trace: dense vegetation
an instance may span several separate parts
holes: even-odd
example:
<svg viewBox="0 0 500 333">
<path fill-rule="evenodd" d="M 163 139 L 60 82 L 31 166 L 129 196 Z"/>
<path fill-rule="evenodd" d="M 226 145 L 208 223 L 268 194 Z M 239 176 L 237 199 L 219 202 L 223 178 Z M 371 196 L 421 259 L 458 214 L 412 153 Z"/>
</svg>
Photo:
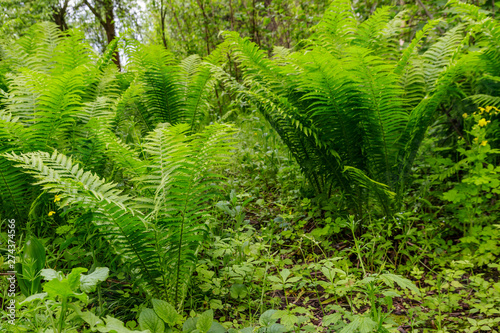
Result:
<svg viewBox="0 0 500 333">
<path fill-rule="evenodd" d="M 3 2 L 0 56 L 0 270 L 1 332 L 153 332 L 500 332 L 500 165 L 500 35 L 499 8 L 494 2 L 444 3 L 417 0 L 416 4 L 357 1 L 177 1 L 8 1 Z"/>
</svg>

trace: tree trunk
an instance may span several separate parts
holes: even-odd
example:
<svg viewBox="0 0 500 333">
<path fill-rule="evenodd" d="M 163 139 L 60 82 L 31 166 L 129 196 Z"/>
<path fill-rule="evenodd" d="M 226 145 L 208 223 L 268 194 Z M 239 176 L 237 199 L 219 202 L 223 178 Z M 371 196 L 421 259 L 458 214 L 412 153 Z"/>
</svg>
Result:
<svg viewBox="0 0 500 333">
<path fill-rule="evenodd" d="M 59 6 L 59 4 L 55 5 L 52 6 L 52 14 L 53 22 L 58 26 L 61 31 L 65 31 L 68 30 L 68 26 L 66 22 L 65 17 L 67 13 L 67 9 L 69 2 L 69 0 L 65 0 L 62 6 Z"/>
<path fill-rule="evenodd" d="M 161 0 L 160 11 L 160 31 L 162 39 L 163 44 L 166 50 L 167 48 L 167 43 L 165 33 L 165 27 L 166 11 L 166 7 L 164 7 L 164 5 L 163 0 Z"/>
<path fill-rule="evenodd" d="M 98 21 L 105 31 L 108 45 L 112 41 L 116 38 L 116 31 L 114 13 L 114 0 L 97 0 L 94 7 L 88 0 L 82 0 L 85 4 L 95 16 Z M 119 53 L 119 52 L 117 51 L 113 61 L 120 71 L 121 67 Z M 97 7 L 98 2 L 102 7 L 99 9 L 103 9 L 100 11 Z M 104 13 L 104 17 L 101 16 L 100 12 Z"/>
</svg>

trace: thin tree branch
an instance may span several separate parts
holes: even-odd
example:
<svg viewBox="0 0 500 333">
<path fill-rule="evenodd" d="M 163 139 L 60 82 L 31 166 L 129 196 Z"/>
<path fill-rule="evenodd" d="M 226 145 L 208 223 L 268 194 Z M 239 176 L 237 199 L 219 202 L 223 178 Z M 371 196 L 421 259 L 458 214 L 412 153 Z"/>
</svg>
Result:
<svg viewBox="0 0 500 333">
<path fill-rule="evenodd" d="M 107 26 L 106 25 L 106 24 L 102 19 L 98 12 L 97 11 L 87 0 L 83 0 L 83 1 L 85 4 L 95 16 L 103 27 Z"/>
<path fill-rule="evenodd" d="M 425 6 L 422 2 L 421 0 L 416 0 L 417 4 L 423 9 L 425 13 L 431 20 L 433 19 L 433 15 L 430 12 Z M 438 29 L 441 34 L 444 34 L 444 32 L 439 26 L 435 27 Z"/>
</svg>

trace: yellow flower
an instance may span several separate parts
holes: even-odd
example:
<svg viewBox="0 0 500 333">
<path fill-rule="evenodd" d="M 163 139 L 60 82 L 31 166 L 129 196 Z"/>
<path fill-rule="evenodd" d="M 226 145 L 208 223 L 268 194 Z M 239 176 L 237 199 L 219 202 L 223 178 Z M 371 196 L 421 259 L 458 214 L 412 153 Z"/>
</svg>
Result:
<svg viewBox="0 0 500 333">
<path fill-rule="evenodd" d="M 55 195 L 54 202 L 57 202 L 61 200 L 60 196 L 59 195 Z"/>
<path fill-rule="evenodd" d="M 483 146 L 485 146 L 486 145 L 488 141 L 482 141 L 480 145 Z"/>
<path fill-rule="evenodd" d="M 55 214 L 55 212 L 54 211 L 50 211 L 48 214 L 48 216 L 51 216 Z"/>
<path fill-rule="evenodd" d="M 478 125 L 481 127 L 483 127 L 487 125 L 488 121 L 485 120 L 485 118 L 483 118 L 479 120 Z"/>
<path fill-rule="evenodd" d="M 478 141 L 478 138 L 477 137 L 473 139 L 474 142 Z"/>
<path fill-rule="evenodd" d="M 465 113 L 462 115 L 465 120 L 468 116 L 468 115 L 469 114 Z"/>
<path fill-rule="evenodd" d="M 489 113 L 493 110 L 498 111 L 496 112 L 500 111 L 499 109 L 493 106 L 487 106 L 485 109 L 486 112 Z"/>
</svg>

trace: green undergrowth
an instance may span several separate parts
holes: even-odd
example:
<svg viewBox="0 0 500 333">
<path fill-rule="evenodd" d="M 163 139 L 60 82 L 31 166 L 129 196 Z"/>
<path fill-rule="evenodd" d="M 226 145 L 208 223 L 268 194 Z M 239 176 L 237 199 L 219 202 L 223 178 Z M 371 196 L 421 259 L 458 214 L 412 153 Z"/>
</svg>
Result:
<svg viewBox="0 0 500 333">
<path fill-rule="evenodd" d="M 389 217 L 369 216 L 363 221 L 356 220 L 341 204 L 343 199 L 339 194 L 327 199 L 312 195 L 297 166 L 286 152 L 279 138 L 270 128 L 261 125 L 259 117 L 250 115 L 241 123 L 231 161 L 218 170 L 227 176 L 224 194 L 205 215 L 209 235 L 199 251 L 197 263 L 183 308 L 179 310 L 161 300 L 149 299 L 130 278 L 130 272 L 109 260 L 105 244 L 95 243 L 71 224 L 59 225 L 57 219 L 46 219 L 45 223 L 54 230 L 52 236 L 40 239 L 47 250 L 47 266 L 60 269 L 58 286 L 52 283 L 56 273 L 44 270 L 41 296 L 17 296 L 17 326 L 3 326 L 14 332 L 147 332 L 270 332 L 421 332 L 497 332 L 500 324 L 499 224 L 468 223 L 465 233 L 459 216 L 447 214 L 448 186 L 438 187 L 420 200 L 408 200 L 406 210 Z M 83 289 L 76 284 L 67 289 L 65 280 L 86 270 L 75 271 L 75 267 L 88 267 L 98 279 L 95 286 Z M 480 207 L 489 214 L 481 219 L 493 220 L 496 216 L 489 201 Z M 100 276 L 99 262 L 110 262 L 109 276 Z M 422 185 L 417 181 L 410 194 L 420 193 Z M 7 298 L 7 284 L 2 283 L 3 297 Z M 453 222 L 456 228 L 443 228 Z M 427 155 L 426 160 L 439 157 Z"/>
</svg>

